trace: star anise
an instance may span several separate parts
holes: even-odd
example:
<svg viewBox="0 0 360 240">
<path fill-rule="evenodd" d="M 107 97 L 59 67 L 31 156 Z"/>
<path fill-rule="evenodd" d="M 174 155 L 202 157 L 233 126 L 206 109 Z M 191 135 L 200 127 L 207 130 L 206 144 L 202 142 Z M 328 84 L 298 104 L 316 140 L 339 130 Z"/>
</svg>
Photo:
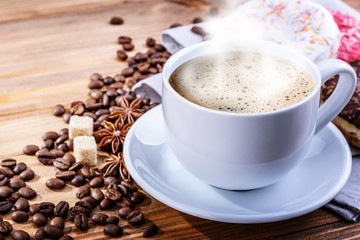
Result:
<svg viewBox="0 0 360 240">
<path fill-rule="evenodd" d="M 141 98 L 137 98 L 132 101 L 131 103 L 126 99 L 124 97 L 120 97 L 117 103 L 119 105 L 108 117 L 108 119 L 112 119 L 119 118 L 119 117 L 123 118 L 125 122 L 129 123 L 133 123 L 137 119 L 145 112 L 141 107 Z"/>
<path fill-rule="evenodd" d="M 110 155 L 108 158 L 104 159 L 102 164 L 97 168 L 97 172 L 98 171 L 104 175 L 104 177 L 112 176 L 119 177 L 124 181 L 130 182 L 131 181 L 130 176 L 128 173 L 125 163 L 124 164 L 123 154 L 120 152 L 117 156 L 115 155 Z"/>
<path fill-rule="evenodd" d="M 112 154 L 116 154 L 122 150 L 122 146 L 124 142 L 126 135 L 133 123 L 129 123 L 125 124 L 124 119 L 120 117 L 115 121 L 117 122 L 113 123 L 105 120 L 102 123 L 102 124 L 104 128 L 98 131 L 94 132 L 95 139 L 99 142 L 99 147 L 104 150 L 111 148 Z"/>
</svg>

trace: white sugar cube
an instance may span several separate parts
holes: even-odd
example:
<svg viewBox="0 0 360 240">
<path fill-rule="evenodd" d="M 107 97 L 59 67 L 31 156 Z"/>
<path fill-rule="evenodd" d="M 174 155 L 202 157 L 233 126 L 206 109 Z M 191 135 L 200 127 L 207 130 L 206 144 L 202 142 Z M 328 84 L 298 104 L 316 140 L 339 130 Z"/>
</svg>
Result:
<svg viewBox="0 0 360 240">
<path fill-rule="evenodd" d="M 95 166 L 97 163 L 97 147 L 94 136 L 78 136 L 74 138 L 73 142 L 74 156 L 76 160 L 76 162 L 81 162 L 86 165 L 91 166 Z"/>
<path fill-rule="evenodd" d="M 87 116 L 79 116 L 75 115 L 71 117 L 69 124 L 69 138 L 72 139 L 73 139 L 78 136 L 92 136 L 93 134 L 93 119 Z"/>
</svg>

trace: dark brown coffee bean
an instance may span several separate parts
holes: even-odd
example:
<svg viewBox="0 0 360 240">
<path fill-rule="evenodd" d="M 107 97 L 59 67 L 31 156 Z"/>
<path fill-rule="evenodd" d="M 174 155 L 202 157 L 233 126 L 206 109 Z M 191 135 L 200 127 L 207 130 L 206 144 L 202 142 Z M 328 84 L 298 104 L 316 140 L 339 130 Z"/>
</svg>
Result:
<svg viewBox="0 0 360 240">
<path fill-rule="evenodd" d="M 1 166 L 11 168 L 13 168 L 16 164 L 17 163 L 15 159 L 11 158 L 7 158 L 9 159 L 3 159 L 1 162 Z"/>
<path fill-rule="evenodd" d="M 0 213 L 3 214 L 9 212 L 13 206 L 14 205 L 10 202 L 6 200 L 4 201 L 0 201 Z"/>
<path fill-rule="evenodd" d="M 192 32 L 198 35 L 203 36 L 206 34 L 205 30 L 201 27 L 197 26 L 193 26 L 191 29 Z"/>
<path fill-rule="evenodd" d="M 37 157 L 42 155 L 47 154 L 49 153 L 49 149 L 45 148 L 42 148 L 38 150 L 35 154 Z"/>
<path fill-rule="evenodd" d="M 58 116 L 62 116 L 65 112 L 65 107 L 63 105 L 59 104 L 58 104 L 54 106 L 52 111 L 53 115 Z"/>
<path fill-rule="evenodd" d="M 60 189 L 64 188 L 66 184 L 63 180 L 56 178 L 51 178 L 46 181 L 46 186 L 51 189 Z"/>
<path fill-rule="evenodd" d="M 5 236 L 9 235 L 12 232 L 13 228 L 11 224 L 7 221 L 1 221 L 0 224 L 0 234 L 4 235 Z"/>
<path fill-rule="evenodd" d="M 137 225 L 142 223 L 144 219 L 144 216 L 141 212 L 137 211 L 133 211 L 131 212 L 127 215 L 126 219 L 129 223 L 133 225 Z"/>
<path fill-rule="evenodd" d="M 118 50 L 117 53 L 117 58 L 122 61 L 125 61 L 128 57 L 128 55 L 122 50 Z"/>
<path fill-rule="evenodd" d="M 82 169 L 83 164 L 80 162 L 77 162 L 73 163 L 73 165 L 67 170 L 71 171 L 75 171 L 75 172 L 79 170 L 81 167 Z"/>
<path fill-rule="evenodd" d="M 8 184 L 9 182 L 9 180 L 7 176 L 3 174 L 0 174 L 0 186 L 4 186 Z"/>
<path fill-rule="evenodd" d="M 66 143 L 62 143 L 58 145 L 57 148 L 57 149 L 62 151 L 65 152 L 69 151 L 69 148 L 68 148 Z"/>
<path fill-rule="evenodd" d="M 84 176 L 80 175 L 78 175 L 74 177 L 70 182 L 73 186 L 79 187 L 83 185 L 87 182 Z"/>
<path fill-rule="evenodd" d="M 126 219 L 127 215 L 134 210 L 130 207 L 123 207 L 119 209 L 118 213 L 121 218 Z"/>
<path fill-rule="evenodd" d="M 53 131 L 49 131 L 47 132 L 42 135 L 42 139 L 45 141 L 51 139 L 49 140 L 55 141 L 59 136 L 57 132 Z"/>
<path fill-rule="evenodd" d="M 53 165 L 58 169 L 64 171 L 68 170 L 68 168 L 72 165 L 70 161 L 66 159 L 62 158 L 57 158 L 53 160 Z"/>
<path fill-rule="evenodd" d="M 16 164 L 13 169 L 13 173 L 17 175 L 18 175 L 22 172 L 27 169 L 27 165 L 25 163 L 21 162 L 17 164 Z"/>
<path fill-rule="evenodd" d="M 138 190 L 136 187 L 125 181 L 122 181 L 121 184 L 123 186 L 129 191 L 132 192 L 134 192 Z"/>
<path fill-rule="evenodd" d="M 28 212 L 30 207 L 29 201 L 24 198 L 20 198 L 15 202 L 14 207 L 17 211 L 21 211 Z"/>
<path fill-rule="evenodd" d="M 59 158 L 63 157 L 65 153 L 63 153 L 65 152 L 59 149 L 53 149 L 49 151 L 54 154 L 55 154 L 56 158 Z"/>
<path fill-rule="evenodd" d="M 156 43 L 155 39 L 150 37 L 146 39 L 146 45 L 149 47 L 154 47 Z"/>
<path fill-rule="evenodd" d="M 119 201 L 121 199 L 122 195 L 120 192 L 114 189 L 108 189 L 105 194 L 106 197 L 113 201 Z"/>
<path fill-rule="evenodd" d="M 100 203 L 101 210 L 102 209 L 106 210 L 112 208 L 115 204 L 113 201 L 108 198 L 104 198 Z"/>
<path fill-rule="evenodd" d="M 114 81 L 114 79 L 112 77 L 108 76 L 106 76 L 103 80 L 103 81 L 105 85 L 109 85 L 113 83 Z"/>
<path fill-rule="evenodd" d="M 90 167 L 86 165 L 85 165 L 79 170 L 79 174 L 80 174 L 85 177 L 85 178 L 89 180 L 93 179 L 96 175 L 96 173 L 94 169 L 95 168 Z"/>
<path fill-rule="evenodd" d="M 70 161 L 71 164 L 74 164 L 75 162 L 75 157 L 70 153 L 65 153 L 63 157 L 65 159 L 69 161 Z"/>
<path fill-rule="evenodd" d="M 8 179 L 9 177 L 9 179 L 13 177 L 14 175 L 13 171 L 9 168 L 7 167 L 3 167 L 3 169 L 1 170 L 5 171 L 5 175 L 6 175 Z"/>
<path fill-rule="evenodd" d="M 28 218 L 29 216 L 27 215 L 29 214 L 23 211 L 16 211 L 12 213 L 11 217 L 13 221 L 18 223 L 25 222 Z"/>
<path fill-rule="evenodd" d="M 123 228 L 115 224 L 109 224 L 105 225 L 104 229 L 104 233 L 112 237 L 119 237 L 121 236 L 123 232 Z"/>
<path fill-rule="evenodd" d="M 162 52 L 166 50 L 164 46 L 161 44 L 155 44 L 154 49 L 159 52 Z"/>
<path fill-rule="evenodd" d="M 182 24 L 178 23 L 174 23 L 170 25 L 169 28 L 174 28 L 182 26 Z"/>
<path fill-rule="evenodd" d="M 118 178 L 112 177 L 114 176 L 108 176 L 110 177 L 106 177 L 104 180 L 105 187 L 106 186 L 107 186 L 111 183 L 118 184 L 119 182 Z"/>
<path fill-rule="evenodd" d="M 39 149 L 39 147 L 35 145 L 28 145 L 23 148 L 23 153 L 27 155 L 35 155 L 35 154 Z"/>
<path fill-rule="evenodd" d="M 60 228 L 56 226 L 52 225 L 46 225 L 44 228 L 45 233 L 50 237 L 56 239 L 57 239 L 63 236 L 64 232 L 63 234 L 63 229 Z"/>
<path fill-rule="evenodd" d="M 154 236 L 158 231 L 158 227 L 154 224 L 152 224 L 146 228 L 143 233 L 143 237 L 147 238 L 148 237 Z"/>
<path fill-rule="evenodd" d="M 100 213 L 95 213 L 92 217 L 92 221 L 97 224 L 100 225 L 105 225 L 106 223 L 106 219 L 107 221 L 108 217 L 106 214 Z"/>
<path fill-rule="evenodd" d="M 110 107 L 110 99 L 108 95 L 104 94 L 103 95 L 101 101 L 103 107 L 107 109 L 100 109 L 95 112 L 95 115 L 99 116 L 101 115 L 108 114 L 108 110 L 107 112 L 109 105 Z"/>
<path fill-rule="evenodd" d="M 124 19 L 120 17 L 112 17 L 110 20 L 110 24 L 113 25 L 122 25 L 124 23 Z"/>
<path fill-rule="evenodd" d="M 54 148 L 54 144 L 53 140 L 49 139 L 46 139 L 48 140 L 45 140 L 41 147 L 44 148 L 48 148 L 46 149 L 50 150 Z"/>
<path fill-rule="evenodd" d="M 76 215 L 75 215 L 74 219 L 74 223 L 78 229 L 82 230 L 86 230 L 88 227 L 88 217 L 86 215 L 82 214 L 78 214 Z"/>
<path fill-rule="evenodd" d="M 195 17 L 192 22 L 194 24 L 200 23 L 204 21 L 203 20 L 201 17 Z"/>
<path fill-rule="evenodd" d="M 75 205 L 75 206 L 70 208 L 69 211 L 72 217 L 78 214 L 84 214 L 88 216 L 91 212 L 93 207 L 89 202 L 82 201 L 78 201 Z"/>
<path fill-rule="evenodd" d="M 123 97 L 130 103 L 131 102 L 135 99 L 136 99 L 136 93 L 134 92 L 127 92 Z"/>
<path fill-rule="evenodd" d="M 90 79 L 91 81 L 96 80 L 102 80 L 103 78 L 101 74 L 97 73 L 93 73 L 90 77 Z"/>
<path fill-rule="evenodd" d="M 74 171 L 58 171 L 55 173 L 55 177 L 64 181 L 69 181 L 73 179 L 76 175 L 76 172 Z"/>
<path fill-rule="evenodd" d="M 131 43 L 126 43 L 122 45 L 123 49 L 123 50 L 128 51 L 132 51 L 134 49 L 134 45 Z"/>
<path fill-rule="evenodd" d="M 21 175 L 19 175 L 22 180 L 24 181 L 28 181 L 34 178 L 35 174 L 34 174 L 33 170 L 29 169 L 28 169 L 24 170 L 24 171 L 19 174 Z"/>
<path fill-rule="evenodd" d="M 54 214 L 54 210 L 55 206 L 53 203 L 49 202 L 41 202 L 40 204 L 40 208 L 39 212 L 45 215 L 46 216 L 52 216 Z"/>
<path fill-rule="evenodd" d="M 14 191 L 13 189 L 7 186 L 0 186 L 0 198 L 3 199 L 9 197 Z"/>
<path fill-rule="evenodd" d="M 56 226 L 62 229 L 64 229 L 65 222 L 63 218 L 59 217 L 57 217 L 53 218 L 50 222 L 50 225 Z"/>
<path fill-rule="evenodd" d="M 125 77 L 129 77 L 133 75 L 135 71 L 134 70 L 132 67 L 127 67 L 129 68 L 124 68 L 126 69 L 122 70 L 121 74 Z"/>
<path fill-rule="evenodd" d="M 103 94 L 101 90 L 97 89 L 91 89 L 89 92 L 89 94 L 92 99 L 99 100 L 100 100 Z M 96 100 L 94 103 L 93 101 L 91 104 L 96 104 Z M 87 105 L 86 103 L 86 107 L 89 109 L 88 103 Z"/>
<path fill-rule="evenodd" d="M 59 136 L 65 135 L 69 135 L 69 129 L 68 128 L 64 128 L 59 131 Z"/>
<path fill-rule="evenodd" d="M 12 239 L 15 240 L 30 240 L 30 235 L 26 232 L 22 230 L 15 230 L 12 234 Z"/>
<path fill-rule="evenodd" d="M 41 227 L 46 225 L 47 223 L 47 219 L 43 214 L 39 213 L 35 213 L 32 218 L 33 223 L 38 227 Z"/>
<path fill-rule="evenodd" d="M 110 89 L 106 91 L 106 95 L 110 97 L 110 98 L 114 98 L 118 96 L 117 90 L 115 89 Z"/>
<path fill-rule="evenodd" d="M 91 190 L 89 186 L 83 186 L 79 188 L 76 193 L 76 197 L 80 199 L 84 198 L 86 196 L 90 196 L 91 192 Z"/>
<path fill-rule="evenodd" d="M 92 190 L 91 194 L 92 198 L 93 198 L 97 201 L 99 202 L 104 199 L 104 195 L 100 189 L 96 188 Z"/>
<path fill-rule="evenodd" d="M 40 151 L 41 151 L 38 156 L 38 159 L 42 164 L 47 165 L 52 165 L 53 163 L 53 161 L 56 157 L 57 156 L 53 153 L 49 151 L 39 150 Z"/>
<path fill-rule="evenodd" d="M 43 240 L 47 237 L 46 234 L 46 233 L 43 226 L 41 227 L 36 231 L 35 236 L 35 240 Z"/>
<path fill-rule="evenodd" d="M 130 37 L 126 36 L 119 36 L 118 39 L 118 43 L 120 44 L 131 43 L 132 41 L 132 39 Z"/>
<path fill-rule="evenodd" d="M 124 83 L 125 81 L 125 77 L 120 74 L 116 74 L 114 77 L 115 82 L 117 82 Z"/>
<path fill-rule="evenodd" d="M 73 238 L 72 237 L 68 235 L 64 235 L 63 237 L 59 238 L 59 240 L 73 240 Z"/>
<path fill-rule="evenodd" d="M 108 114 L 104 114 L 104 115 L 99 116 L 97 122 L 101 123 L 103 120 L 107 120 Z"/>
<path fill-rule="evenodd" d="M 80 200 L 88 203 L 91 204 L 94 209 L 97 205 L 98 203 L 98 201 L 97 200 L 90 196 L 87 196 L 83 198 Z"/>
<path fill-rule="evenodd" d="M 138 64 L 138 69 L 141 74 L 145 74 L 149 73 L 150 64 L 146 63 L 142 63 Z"/>
<path fill-rule="evenodd" d="M 90 82 L 88 86 L 89 89 L 101 89 L 104 85 L 103 81 L 98 80 L 94 80 Z"/>
<path fill-rule="evenodd" d="M 67 140 L 69 137 L 68 135 L 61 135 L 63 136 L 59 136 L 56 140 L 55 142 L 58 146 L 59 145 Z"/>
<path fill-rule="evenodd" d="M 71 122 L 70 121 L 71 116 L 72 118 L 72 114 L 68 112 L 65 112 L 63 115 L 63 120 L 67 123 Z"/>
<path fill-rule="evenodd" d="M 119 218 L 115 216 L 109 216 L 111 217 L 107 218 L 106 223 L 109 224 L 118 224 L 119 222 Z"/>
<path fill-rule="evenodd" d="M 30 205 L 29 212 L 30 215 L 33 215 L 40 212 L 40 205 L 39 203 L 35 203 L 35 204 Z"/>
<path fill-rule="evenodd" d="M 135 192 L 133 192 L 130 197 L 131 201 L 132 201 L 136 204 L 140 203 L 144 200 L 144 196 L 141 192 L 137 191 Z"/>
<path fill-rule="evenodd" d="M 18 190 L 18 191 L 21 197 L 23 197 L 27 199 L 31 199 L 36 197 L 37 195 L 37 194 L 32 188 L 28 187 L 23 187 Z"/>
<path fill-rule="evenodd" d="M 90 184 L 90 187 L 95 188 L 99 188 L 103 186 L 104 184 L 104 179 L 101 177 L 96 177 L 92 179 L 89 184 Z"/>
<path fill-rule="evenodd" d="M 121 200 L 116 202 L 116 205 L 121 208 L 124 207 L 132 207 L 134 206 L 134 202 L 129 199 L 130 198 L 124 198 L 124 196 Z"/>
<path fill-rule="evenodd" d="M 55 216 L 64 217 L 66 217 L 67 214 L 69 209 L 69 203 L 65 201 L 61 201 L 55 206 L 54 211 Z"/>
<path fill-rule="evenodd" d="M 7 199 L 8 201 L 14 204 L 16 201 L 20 199 L 20 194 L 17 192 L 15 192 L 11 194 Z"/>
</svg>

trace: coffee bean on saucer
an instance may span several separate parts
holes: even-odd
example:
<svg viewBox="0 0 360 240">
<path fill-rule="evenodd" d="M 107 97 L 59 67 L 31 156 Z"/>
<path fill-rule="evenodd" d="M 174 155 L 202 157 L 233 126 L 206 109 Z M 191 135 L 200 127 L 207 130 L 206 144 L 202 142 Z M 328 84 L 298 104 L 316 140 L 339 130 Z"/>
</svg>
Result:
<svg viewBox="0 0 360 240">
<path fill-rule="evenodd" d="M 43 214 L 39 213 L 35 213 L 32 218 L 33 223 L 38 227 L 41 227 L 46 225 L 47 223 L 47 219 Z"/>
<path fill-rule="evenodd" d="M 124 23 L 124 19 L 120 17 L 112 17 L 110 20 L 110 24 L 113 25 L 122 25 Z"/>
<path fill-rule="evenodd" d="M 64 217 L 66 217 L 67 214 L 69 209 L 69 203 L 65 201 L 61 201 L 55 206 L 54 211 L 55 216 Z"/>
<path fill-rule="evenodd" d="M 29 214 L 23 211 L 16 211 L 12 213 L 11 217 L 13 221 L 19 223 L 23 222 L 27 220 L 29 216 L 27 215 Z"/>
<path fill-rule="evenodd" d="M 1 166 L 4 167 L 13 168 L 16 164 L 17 163 L 15 159 L 11 158 L 7 158 L 9 159 L 3 159 L 1 162 Z"/>
<path fill-rule="evenodd" d="M 23 153 L 27 155 L 35 155 L 35 154 L 39 149 L 39 147 L 35 145 L 31 145 L 33 144 L 29 145 L 28 145 L 23 148 Z"/>
<path fill-rule="evenodd" d="M 27 199 L 31 199 L 36 197 L 37 195 L 37 194 L 32 188 L 28 187 L 23 187 L 18 190 L 18 191 L 21 197 L 23 197 Z"/>
<path fill-rule="evenodd" d="M 202 27 L 197 26 L 193 26 L 191 29 L 192 32 L 198 35 L 203 36 L 207 33 L 206 32 Z"/>
<path fill-rule="evenodd" d="M 24 198 L 19 198 L 14 204 L 14 208 L 18 211 L 22 211 L 27 212 L 29 211 L 30 205 L 28 201 Z"/>
<path fill-rule="evenodd" d="M 52 225 L 46 225 L 44 228 L 44 230 L 49 237 L 54 239 L 58 239 L 64 235 L 63 231 L 64 230 L 60 228 L 60 227 Z"/>
<path fill-rule="evenodd" d="M 33 171 L 34 170 L 28 169 L 24 170 L 24 171 L 19 174 L 21 175 L 19 175 L 22 180 L 24 181 L 28 181 L 34 178 L 35 174 Z"/>
<path fill-rule="evenodd" d="M 58 104 L 54 106 L 52 111 L 53 115 L 58 116 L 62 116 L 65 112 L 65 107 L 63 105 L 59 104 Z"/>
<path fill-rule="evenodd" d="M 143 233 L 143 237 L 147 238 L 148 237 L 154 236 L 158 231 L 158 227 L 154 224 L 152 224 L 146 228 Z"/>
<path fill-rule="evenodd" d="M 60 189 L 64 188 L 66 184 L 65 183 L 63 180 L 56 178 L 51 178 L 46 181 L 46 186 L 51 189 Z"/>
<path fill-rule="evenodd" d="M 15 230 L 12 234 L 12 239 L 15 240 L 30 240 L 30 235 L 26 232 L 22 230 Z"/>
</svg>

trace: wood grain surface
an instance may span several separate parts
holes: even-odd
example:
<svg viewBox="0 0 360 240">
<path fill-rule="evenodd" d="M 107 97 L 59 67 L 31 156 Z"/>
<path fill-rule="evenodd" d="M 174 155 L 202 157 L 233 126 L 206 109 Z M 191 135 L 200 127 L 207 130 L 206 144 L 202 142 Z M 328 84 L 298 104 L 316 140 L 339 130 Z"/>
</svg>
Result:
<svg viewBox="0 0 360 240">
<path fill-rule="evenodd" d="M 87 99 L 89 77 L 94 71 L 106 75 L 113 75 L 120 72 L 127 64 L 116 59 L 116 51 L 120 48 L 117 42 L 118 35 L 130 35 L 133 39 L 136 48 L 129 55 L 133 55 L 139 51 L 145 51 L 145 39 L 150 36 L 160 41 L 160 33 L 174 23 L 190 24 L 194 17 L 211 18 L 210 9 L 214 6 L 221 8 L 220 15 L 226 13 L 226 8 L 232 8 L 223 1 L 187 0 L 162 1 L 158 0 L 75 0 L 50 1 L 42 0 L 0 0 L 0 159 L 11 157 L 24 162 L 36 172 L 36 178 L 27 183 L 37 191 L 38 195 L 32 202 L 50 201 L 56 203 L 63 199 L 73 204 L 77 201 L 75 194 L 77 188 L 69 186 L 60 191 L 52 191 L 45 187 L 45 181 L 55 173 L 55 168 L 40 164 L 35 157 L 21 154 L 23 147 L 28 144 L 42 145 L 42 134 L 50 130 L 58 131 L 67 125 L 63 120 L 52 115 L 51 110 L 54 105 L 60 103 L 68 107 L 73 100 L 83 100 Z M 146 220 L 144 224 L 136 228 L 123 221 L 124 231 L 123 239 L 141 239 L 144 228 L 153 222 L 160 228 L 160 232 L 153 239 L 360 239 L 360 224 L 347 222 L 323 208 L 297 218 L 279 222 L 262 224 L 231 224 L 205 220 L 182 213 L 167 206 L 148 195 L 146 201 L 140 205 L 141 211 L 145 214 Z M 76 239 L 107 239 L 102 227 L 92 225 L 88 231 L 78 231 L 71 221 L 67 221 L 64 231 Z M 14 229 L 24 229 L 33 236 L 36 229 L 29 219 L 26 223 L 14 224 Z M 108 23 L 111 16 L 122 16 L 126 23 L 117 27 Z M 360 11 L 360 0 L 345 0 L 350 5 Z M 111 215 L 117 214 L 114 209 L 105 212 Z M 11 222 L 9 214 L 3 217 Z"/>
</svg>

